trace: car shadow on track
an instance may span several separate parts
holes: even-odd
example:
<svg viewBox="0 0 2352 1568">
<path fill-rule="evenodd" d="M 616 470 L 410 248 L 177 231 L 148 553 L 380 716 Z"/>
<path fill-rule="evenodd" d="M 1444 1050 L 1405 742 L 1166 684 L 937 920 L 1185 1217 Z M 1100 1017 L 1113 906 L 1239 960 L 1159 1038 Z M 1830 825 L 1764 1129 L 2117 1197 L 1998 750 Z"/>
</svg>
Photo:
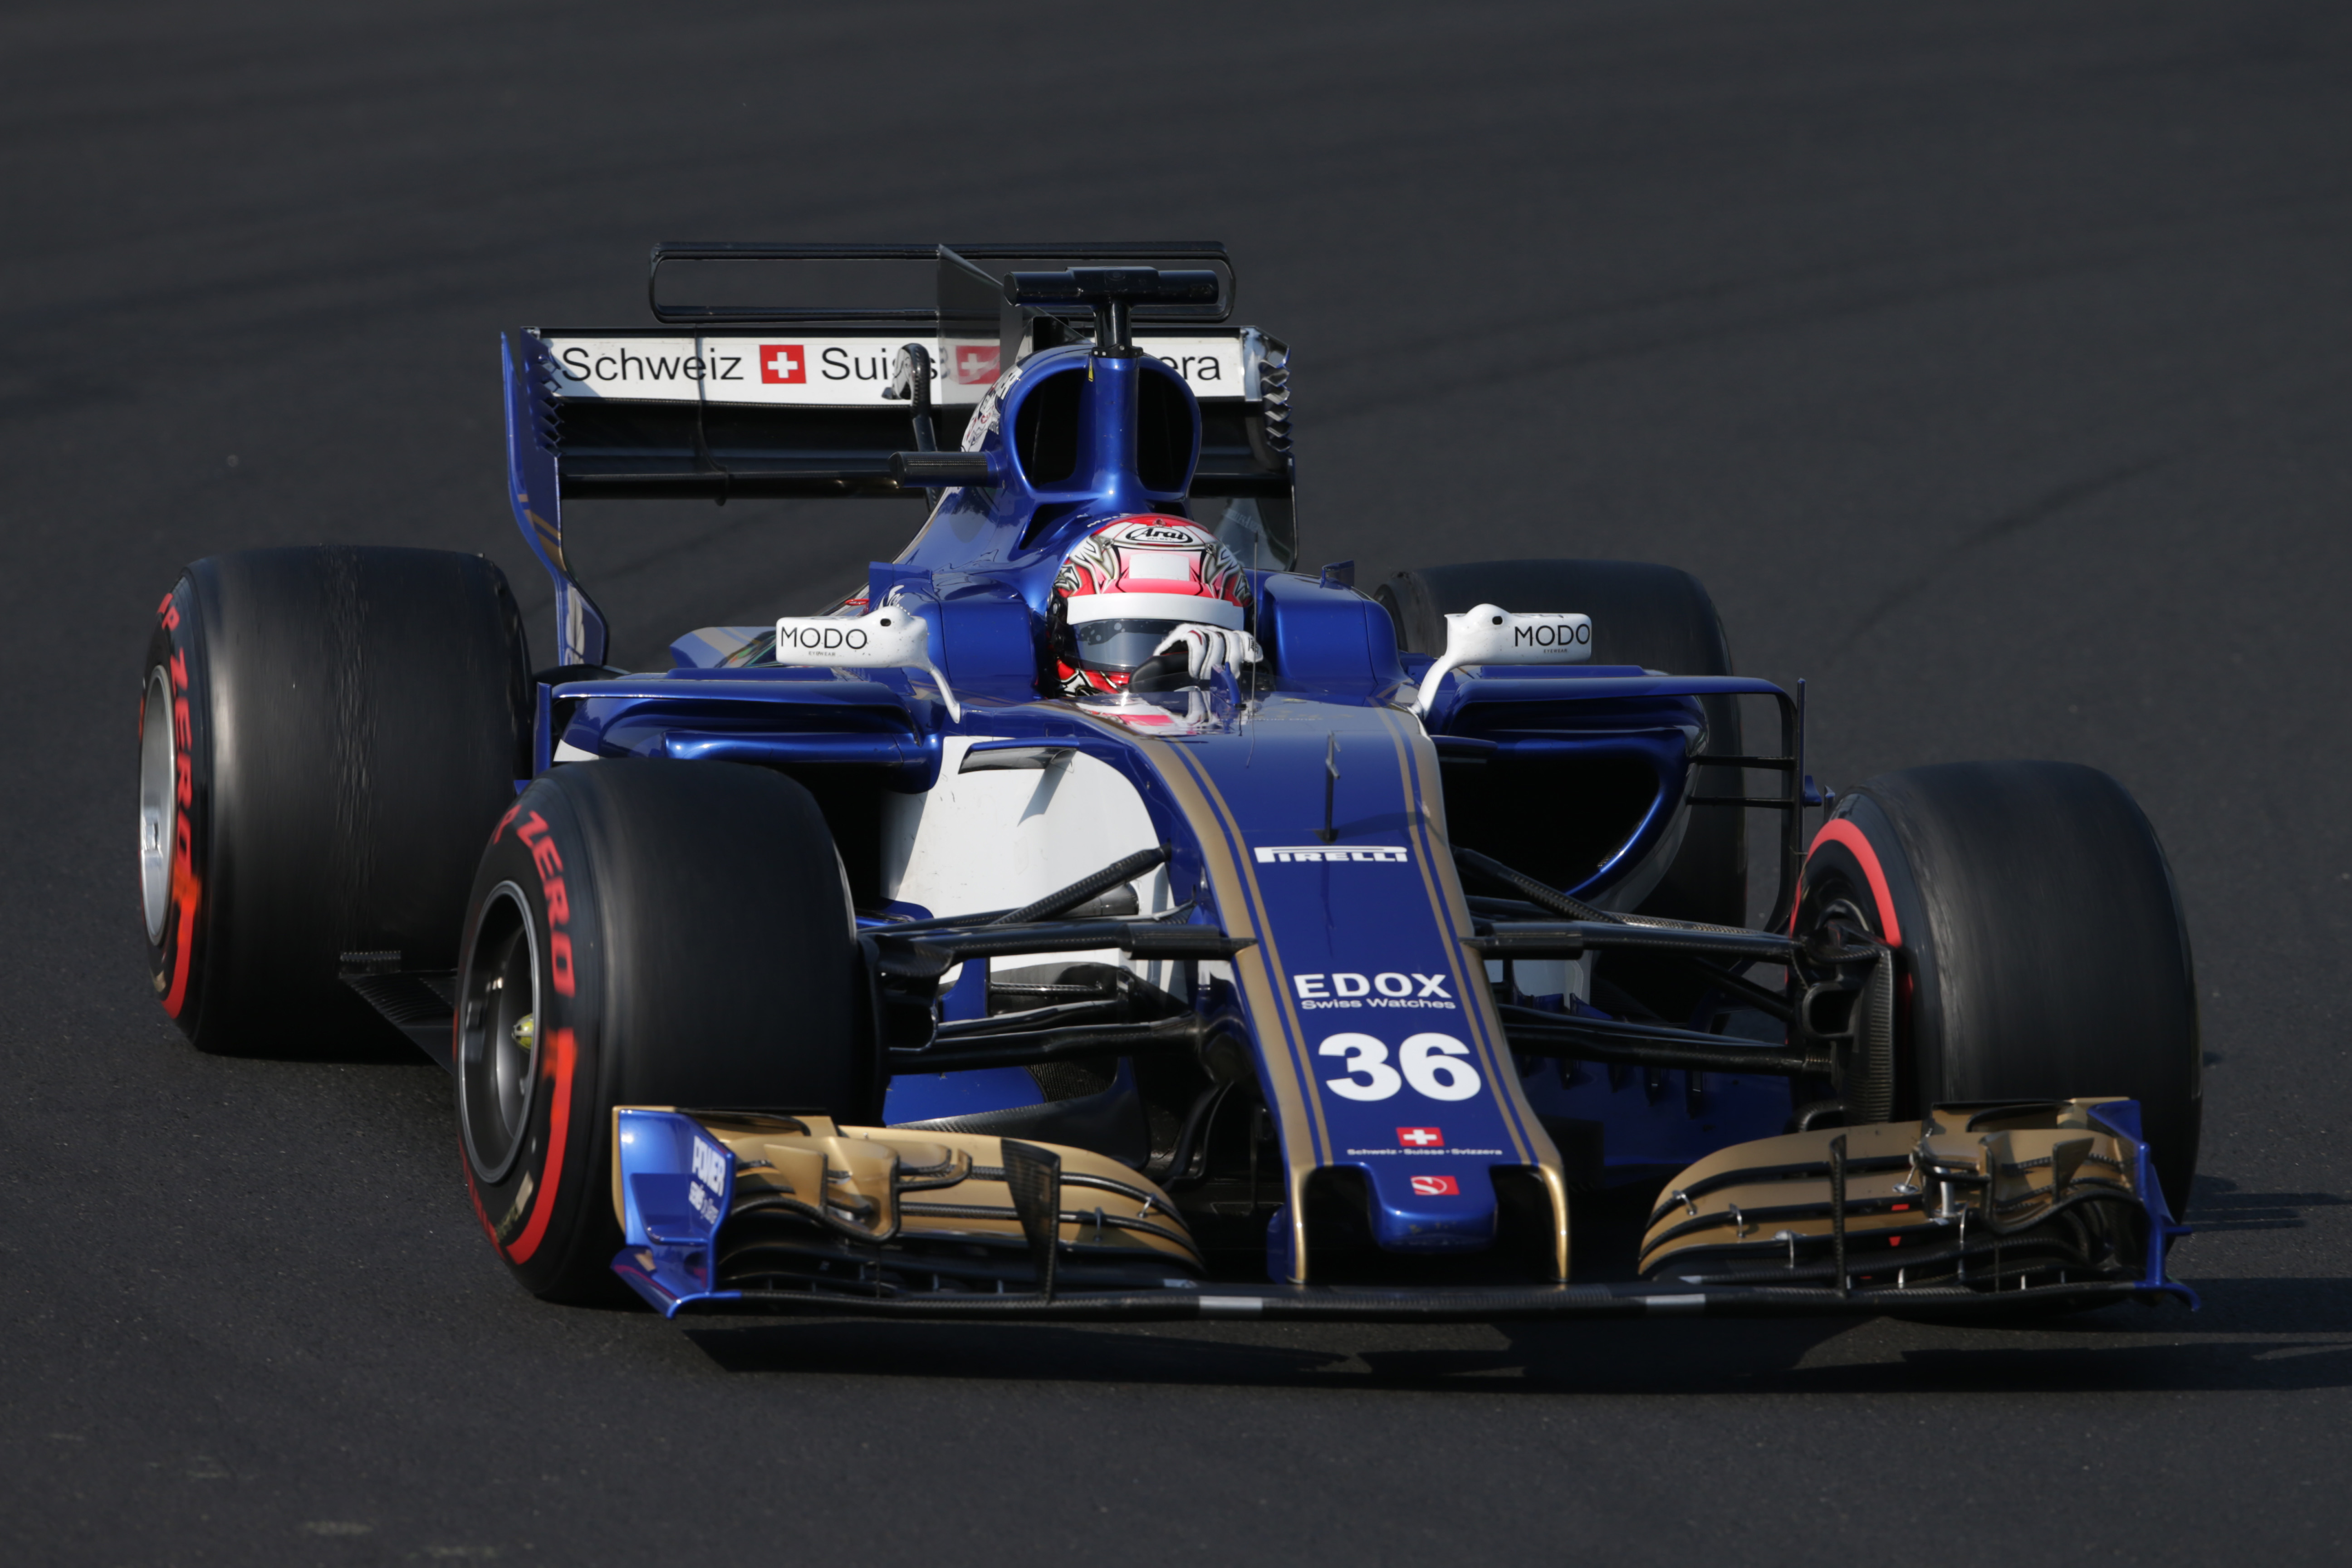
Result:
<svg viewBox="0 0 2352 1568">
<path fill-rule="evenodd" d="M 2192 1282 L 2204 1305 L 2194 1313 L 2177 1301 L 1997 1322 L 1817 1319 L 1468 1324 L 971 1325 L 824 1320 L 736 1326 L 706 1320 L 688 1334 L 720 1367 L 741 1373 L 854 1374 L 1103 1383 L 1644 1394 L 2298 1390 L 2352 1385 L 2352 1279 L 2224 1278 Z M 1650 1205 L 1648 1193 L 1629 1189 L 1580 1200 L 1576 1230 L 1578 1278 L 1629 1278 Z M 2334 1194 L 2243 1192 L 2225 1178 L 2200 1177 L 2191 1213 L 2200 1230 L 2301 1226 L 2305 1210 L 2344 1204 Z"/>
<path fill-rule="evenodd" d="M 2187 1219 L 2195 1233 L 2216 1234 L 2305 1228 L 2309 1223 L 2305 1210 L 2347 1205 L 2352 1201 L 2337 1194 L 2315 1192 L 2264 1193 L 2242 1191 L 2235 1181 L 2200 1173 L 2195 1180 Z"/>
<path fill-rule="evenodd" d="M 1544 1323 L 1490 1325 L 1257 1325 L 1097 1327 L 870 1322 L 841 1320 L 696 1327 L 687 1336 L 723 1370 L 742 1374 L 847 1375 L 1081 1383 L 1658 1394 L 2149 1391 L 2291 1391 L 2352 1386 L 2352 1292 L 2343 1279 L 2220 1279 L 2200 1285 L 2217 1317 L 2210 1327 L 2182 1308 L 2126 1306 L 2011 1327 L 1962 1326 L 1890 1320 Z"/>
<path fill-rule="evenodd" d="M 314 1027 L 294 1035 L 233 1040 L 215 1048 L 214 1055 L 242 1060 L 347 1066 L 413 1066 L 432 1062 L 418 1045 L 353 997 L 322 1016 Z"/>
</svg>

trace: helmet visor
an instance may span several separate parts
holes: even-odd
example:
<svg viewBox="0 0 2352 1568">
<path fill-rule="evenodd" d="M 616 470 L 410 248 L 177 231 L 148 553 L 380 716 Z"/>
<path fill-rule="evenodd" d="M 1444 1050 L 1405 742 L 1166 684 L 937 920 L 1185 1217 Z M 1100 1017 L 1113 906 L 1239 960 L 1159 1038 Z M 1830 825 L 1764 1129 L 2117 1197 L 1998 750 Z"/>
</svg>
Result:
<svg viewBox="0 0 2352 1568">
<path fill-rule="evenodd" d="M 1083 622 L 1068 627 L 1076 642 L 1079 667 L 1107 672 L 1132 673 L 1153 657 L 1160 643 L 1181 623 L 1161 619 L 1118 618 Z"/>
</svg>

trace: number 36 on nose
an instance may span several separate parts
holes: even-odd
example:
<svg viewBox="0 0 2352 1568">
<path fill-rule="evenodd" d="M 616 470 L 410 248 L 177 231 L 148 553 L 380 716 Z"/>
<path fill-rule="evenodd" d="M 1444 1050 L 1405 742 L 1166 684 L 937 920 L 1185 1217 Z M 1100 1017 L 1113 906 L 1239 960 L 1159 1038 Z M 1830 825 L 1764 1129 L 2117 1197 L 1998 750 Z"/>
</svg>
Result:
<svg viewBox="0 0 2352 1568">
<path fill-rule="evenodd" d="M 1398 1050 L 1398 1066 L 1390 1066 L 1386 1043 L 1362 1033 L 1341 1033 L 1327 1037 L 1318 1047 L 1318 1056 L 1344 1058 L 1347 1076 L 1324 1080 L 1333 1093 L 1357 1101 L 1377 1101 L 1391 1098 L 1406 1084 L 1422 1096 L 1445 1102 L 1470 1099 L 1483 1087 L 1475 1068 L 1466 1060 L 1470 1047 L 1453 1037 L 1438 1033 L 1420 1033 L 1408 1037 Z"/>
</svg>

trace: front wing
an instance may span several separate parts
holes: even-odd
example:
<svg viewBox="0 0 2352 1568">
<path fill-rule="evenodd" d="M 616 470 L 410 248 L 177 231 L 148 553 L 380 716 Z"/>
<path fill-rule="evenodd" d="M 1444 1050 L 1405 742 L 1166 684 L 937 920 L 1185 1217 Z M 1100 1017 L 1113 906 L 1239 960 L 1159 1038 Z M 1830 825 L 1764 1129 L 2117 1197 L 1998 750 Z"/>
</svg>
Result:
<svg viewBox="0 0 2352 1568">
<path fill-rule="evenodd" d="M 1164 1321 L 1213 1317 L 1443 1321 L 1694 1315 L 1743 1317 L 1919 1313 L 2003 1315 L 2195 1294 L 2165 1276 L 2165 1254 L 2185 1229 L 2172 1222 L 2128 1100 L 1940 1108 L 1927 1121 L 1790 1135 L 1724 1149 L 1668 1184 L 1643 1249 L 1644 1279 L 1620 1282 L 1390 1287 L 1262 1285 L 1211 1281 L 1174 1202 L 1152 1183 L 1100 1154 L 982 1136 L 837 1127 L 822 1118 L 628 1107 L 616 1110 L 614 1202 L 628 1238 L 614 1269 L 662 1313 Z"/>
</svg>

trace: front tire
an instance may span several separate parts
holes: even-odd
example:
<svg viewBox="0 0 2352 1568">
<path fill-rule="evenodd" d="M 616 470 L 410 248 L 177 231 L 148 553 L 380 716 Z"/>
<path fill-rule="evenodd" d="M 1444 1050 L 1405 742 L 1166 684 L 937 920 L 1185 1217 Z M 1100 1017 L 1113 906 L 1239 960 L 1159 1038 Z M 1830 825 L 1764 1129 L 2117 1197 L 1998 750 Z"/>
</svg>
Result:
<svg viewBox="0 0 2352 1568">
<path fill-rule="evenodd" d="M 533 783 L 499 823 L 476 875 L 457 990 L 457 1106 L 462 1161 L 478 1215 L 501 1258 L 523 1287 L 551 1300 L 615 1299 L 611 1262 L 622 1245 L 612 1185 L 614 1108 L 635 1104 L 807 1112 L 855 1122 L 876 1119 L 880 1085 L 863 965 L 839 859 L 814 798 L 793 780 L 733 763 L 620 759 L 564 766 Z"/>
<path fill-rule="evenodd" d="M 2014 762 L 1946 764 L 1881 774 L 1842 797 L 1808 853 L 1796 924 L 1800 935 L 1833 918 L 1857 921 L 1896 950 L 1895 1115 L 1920 1115 L 1938 1104 L 2123 1094 L 2137 1100 L 2160 1180 L 2174 1212 L 2184 1211 L 2196 1163 L 2201 1110 L 2200 1038 L 2192 957 L 2168 859 L 2147 818 L 2120 783 L 2095 770 L 2066 763 Z"/>
</svg>

